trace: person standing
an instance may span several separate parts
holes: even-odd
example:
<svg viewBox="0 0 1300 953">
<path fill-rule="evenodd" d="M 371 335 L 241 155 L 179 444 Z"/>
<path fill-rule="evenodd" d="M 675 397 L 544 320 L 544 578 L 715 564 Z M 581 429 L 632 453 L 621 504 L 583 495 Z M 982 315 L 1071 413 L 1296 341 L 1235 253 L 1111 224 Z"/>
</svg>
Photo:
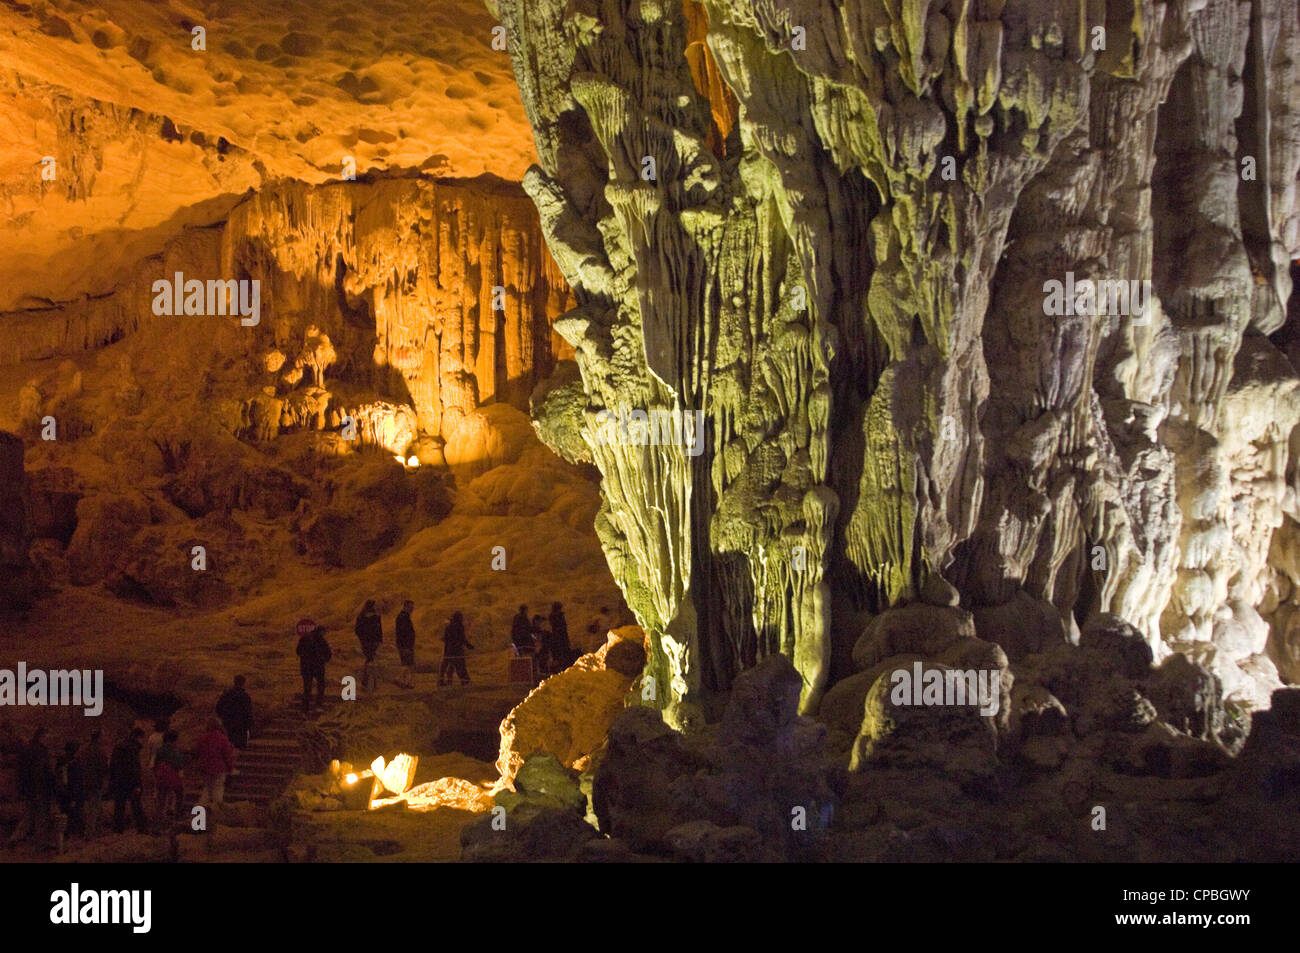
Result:
<svg viewBox="0 0 1300 953">
<path fill-rule="evenodd" d="M 403 604 L 402 610 L 395 619 L 395 640 L 402 666 L 409 668 L 415 668 L 415 632 L 410 613 L 414 610 L 414 602 L 408 599 Z"/>
<path fill-rule="evenodd" d="M 85 797 L 83 768 L 77 757 L 79 745 L 76 741 L 68 741 L 65 745 L 64 753 L 56 764 L 56 773 L 59 805 L 67 819 L 67 833 L 80 835 L 84 829 L 82 821 Z"/>
<path fill-rule="evenodd" d="M 552 651 L 555 671 L 561 670 L 572 664 L 575 658 L 575 653 L 571 644 L 567 628 L 567 622 L 561 602 L 554 602 L 549 617 L 549 621 L 552 640 Z"/>
<path fill-rule="evenodd" d="M 220 696 L 215 709 L 217 715 L 220 719 L 230 741 L 239 749 L 245 748 L 250 737 L 254 717 L 252 700 L 245 687 L 246 679 L 244 675 L 236 675 L 233 685 Z"/>
<path fill-rule="evenodd" d="M 463 617 L 461 611 L 455 611 L 444 632 L 444 654 L 439 673 L 439 686 L 449 684 L 452 671 L 460 678 L 462 686 L 471 683 L 466 669 L 465 654 L 466 650 L 475 648 L 468 640 L 465 629 Z"/>
<path fill-rule="evenodd" d="M 223 803 L 226 778 L 234 769 L 235 759 L 235 749 L 227 737 L 218 719 L 213 718 L 208 721 L 206 732 L 200 737 L 195 750 L 197 765 L 204 782 L 203 805 L 210 807 Z"/>
<path fill-rule="evenodd" d="M 160 830 L 164 827 L 166 821 L 179 815 L 180 800 L 183 795 L 183 777 L 184 757 L 177 743 L 179 735 L 174 730 L 168 730 L 155 758 L 154 773 L 157 796 L 157 824 Z"/>
<path fill-rule="evenodd" d="M 102 744 L 101 730 L 96 729 L 91 732 L 90 741 L 80 749 L 77 756 L 81 766 L 83 787 L 85 794 L 84 811 L 83 809 L 85 837 L 89 840 L 97 838 L 102 817 L 103 796 L 108 775 L 108 760 Z"/>
<path fill-rule="evenodd" d="M 125 739 L 114 748 L 109 764 L 109 790 L 114 802 L 114 828 L 116 833 L 123 833 L 125 829 L 125 806 L 129 801 L 137 829 L 141 834 L 148 832 L 141 800 L 142 786 L 140 755 L 143 745 L 144 731 L 136 726 Z"/>
<path fill-rule="evenodd" d="M 313 682 L 316 688 L 317 710 L 323 707 L 325 668 L 333 653 L 324 637 L 324 628 L 315 624 L 312 620 L 303 618 L 297 625 L 297 631 L 300 636 L 296 651 L 300 661 L 300 669 L 303 685 L 303 710 L 305 715 L 310 715 L 310 704 Z"/>
<path fill-rule="evenodd" d="M 376 606 L 375 599 L 367 600 L 356 620 L 355 629 L 367 664 L 374 661 L 377 651 L 383 640 L 382 627 L 382 618 Z"/>
<path fill-rule="evenodd" d="M 9 842 L 11 846 L 22 841 L 29 835 L 34 835 L 38 849 L 44 849 L 49 846 L 49 834 L 55 779 L 49 751 L 44 744 L 45 728 L 36 728 L 30 741 L 23 749 L 20 757 L 18 777 L 19 793 L 25 804 L 25 814 Z"/>
<path fill-rule="evenodd" d="M 528 616 L 526 605 L 520 605 L 518 613 L 512 618 L 511 635 L 512 644 L 519 655 L 532 654 L 537 650 L 537 643 L 533 633 L 533 628 Z"/>
<path fill-rule="evenodd" d="M 542 615 L 533 615 L 530 626 L 530 633 L 536 647 L 536 661 L 537 669 L 540 673 L 547 674 L 551 671 L 550 666 L 551 634 L 544 624 Z"/>
</svg>

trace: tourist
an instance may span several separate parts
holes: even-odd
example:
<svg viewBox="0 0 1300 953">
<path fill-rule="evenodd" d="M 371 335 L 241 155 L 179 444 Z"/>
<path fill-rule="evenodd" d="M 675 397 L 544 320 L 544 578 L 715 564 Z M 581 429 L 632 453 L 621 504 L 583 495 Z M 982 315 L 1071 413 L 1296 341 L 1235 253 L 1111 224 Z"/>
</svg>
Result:
<svg viewBox="0 0 1300 953">
<path fill-rule="evenodd" d="M 402 610 L 395 619 L 395 640 L 402 666 L 409 668 L 414 668 L 415 664 L 414 650 L 415 646 L 415 632 L 411 617 L 411 613 L 414 608 L 414 602 L 408 599 L 403 604 Z"/>
<path fill-rule="evenodd" d="M 237 675 L 231 688 L 227 689 L 217 702 L 215 710 L 222 723 L 228 737 L 237 749 L 244 749 L 248 742 L 253 724 L 253 702 L 245 688 L 247 678 L 243 675 Z"/>
<path fill-rule="evenodd" d="M 114 802 L 114 829 L 117 834 L 125 831 L 125 806 L 129 801 L 137 830 L 141 833 L 147 833 L 147 826 L 141 800 L 142 784 L 140 756 L 143 743 L 144 731 L 134 726 L 126 738 L 113 749 L 109 764 L 109 792 Z"/>
<path fill-rule="evenodd" d="M 152 799 L 156 799 L 156 792 L 153 788 L 153 769 L 157 753 L 162 745 L 164 735 L 169 726 L 170 718 L 166 717 L 155 721 L 153 731 L 145 738 L 143 753 L 143 762 L 142 785 L 147 796 Z"/>
<path fill-rule="evenodd" d="M 309 619 L 301 619 L 297 625 L 297 631 L 300 636 L 296 651 L 300 661 L 300 670 L 303 686 L 303 710 L 305 715 L 310 715 L 310 705 L 313 683 L 316 689 L 317 709 L 323 707 L 325 668 L 332 656 L 332 652 L 324 636 L 325 629 Z"/>
<path fill-rule="evenodd" d="M 180 811 L 180 801 L 183 794 L 183 777 L 184 757 L 177 743 L 178 733 L 170 729 L 165 733 L 163 742 L 155 758 L 154 773 L 157 796 L 157 824 L 161 830 L 166 820 L 178 816 Z"/>
<path fill-rule="evenodd" d="M 466 650 L 475 648 L 467 639 L 462 612 L 456 611 L 447 625 L 443 635 L 444 647 L 444 654 L 439 673 L 439 686 L 449 684 L 452 671 L 458 676 L 463 686 L 471 683 L 466 669 L 465 654 Z"/>
<path fill-rule="evenodd" d="M 49 833 L 55 780 L 49 752 L 43 741 L 46 732 L 45 728 L 36 728 L 30 741 L 21 751 L 18 769 L 18 787 L 25 806 L 25 812 L 9 843 L 14 845 L 24 840 L 29 834 L 34 836 L 39 850 L 49 846 Z"/>
<path fill-rule="evenodd" d="M 530 633 L 535 643 L 539 671 L 545 672 L 549 671 L 551 643 L 551 634 L 545 624 L 542 616 L 539 614 L 532 617 L 530 625 Z"/>
<path fill-rule="evenodd" d="M 537 650 L 537 642 L 533 634 L 533 626 L 528 617 L 526 605 L 520 605 L 518 613 L 513 617 L 511 631 L 511 641 L 518 655 L 531 655 Z"/>
<path fill-rule="evenodd" d="M 549 618 L 553 649 L 552 654 L 555 661 L 556 670 L 565 668 L 572 664 L 577 654 L 573 649 L 568 635 L 567 622 L 563 609 L 562 603 L 554 601 Z"/>
<path fill-rule="evenodd" d="M 206 732 L 199 739 L 195 751 L 198 768 L 203 779 L 204 786 L 202 803 L 209 807 L 223 803 L 226 777 L 234 770 L 235 758 L 235 749 L 227 737 L 218 719 L 213 718 L 208 721 Z"/>
<path fill-rule="evenodd" d="M 85 797 L 83 812 L 85 837 L 90 841 L 98 836 L 102 815 L 105 786 L 108 776 L 108 760 L 102 744 L 102 738 L 100 729 L 94 729 L 91 734 L 90 739 L 79 751 L 77 756 L 81 767 L 82 780 Z"/>
<path fill-rule="evenodd" d="M 82 821 L 84 802 L 84 773 L 80 762 L 77 757 L 79 745 L 76 741 L 67 741 L 65 745 L 64 752 L 56 765 L 57 796 L 61 809 L 66 816 L 68 833 L 81 835 L 83 827 Z"/>
<path fill-rule="evenodd" d="M 382 627 L 382 618 L 376 606 L 376 601 L 372 599 L 367 601 L 357 617 L 355 624 L 355 631 L 360 643 L 366 663 L 368 664 L 374 661 L 377 651 L 383 640 Z"/>
</svg>

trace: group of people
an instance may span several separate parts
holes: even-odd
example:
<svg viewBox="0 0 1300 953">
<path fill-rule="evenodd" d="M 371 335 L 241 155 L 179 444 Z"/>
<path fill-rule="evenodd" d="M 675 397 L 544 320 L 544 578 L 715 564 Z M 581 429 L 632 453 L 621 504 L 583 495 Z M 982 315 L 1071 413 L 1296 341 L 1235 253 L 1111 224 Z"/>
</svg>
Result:
<svg viewBox="0 0 1300 953">
<path fill-rule="evenodd" d="M 443 632 L 444 652 L 439 671 L 439 686 L 448 685 L 453 675 L 458 677 L 462 685 L 468 685 L 470 681 L 466 664 L 466 651 L 475 648 L 468 640 L 463 614 L 455 611 Z M 356 620 L 355 629 L 367 666 L 375 660 L 383 639 L 382 618 L 374 599 L 366 601 Z M 395 641 L 401 665 L 409 671 L 415 668 L 415 630 L 411 616 L 415 603 L 407 598 L 394 621 Z"/>
<path fill-rule="evenodd" d="M 521 605 L 512 623 L 511 640 L 516 654 L 534 657 L 541 673 L 555 672 L 567 667 L 578 654 L 571 645 L 562 603 L 554 602 L 547 621 L 540 614 L 529 618 L 527 605 Z M 324 702 L 325 667 L 334 654 L 325 637 L 326 628 L 305 617 L 296 626 L 298 655 L 303 686 L 302 701 L 304 714 L 311 714 L 313 696 L 318 710 Z M 465 686 L 471 682 L 466 663 L 466 653 L 476 647 L 469 641 L 463 612 L 455 611 L 443 631 L 444 652 L 438 674 L 439 687 L 449 685 L 455 677 Z M 383 619 L 375 599 L 367 599 L 354 621 L 354 629 L 365 663 L 362 680 L 366 687 L 373 687 L 371 665 L 377 661 L 384 639 Z M 395 641 L 400 663 L 404 669 L 414 670 L 416 634 L 411 615 L 416 604 L 407 598 L 394 621 Z"/>
<path fill-rule="evenodd" d="M 554 602 L 547 621 L 539 613 L 529 618 L 527 605 L 520 605 L 519 610 L 512 620 L 511 640 L 515 650 L 519 655 L 532 655 L 541 674 L 555 673 L 571 665 L 579 653 L 571 645 L 568 633 L 567 622 L 561 602 Z"/>
<path fill-rule="evenodd" d="M 186 757 L 167 717 L 154 722 L 152 734 L 133 724 L 109 753 L 105 750 L 101 730 L 94 729 L 85 743 L 67 741 L 60 756 L 54 760 L 45 742 L 46 728 L 38 728 L 17 753 L 17 790 L 24 804 L 24 814 L 8 843 L 11 847 L 31 837 L 39 847 L 61 849 L 65 834 L 93 840 L 99 837 L 105 798 L 113 802 L 113 830 L 120 835 L 126 830 L 128 807 L 136 829 L 141 833 L 150 833 L 143 800 L 147 785 L 154 794 L 154 822 L 158 829 L 181 816 Z M 245 678 L 240 675 L 218 703 L 218 716 L 210 719 L 194 747 L 192 764 L 204 781 L 202 801 L 204 805 L 219 805 L 223 802 L 226 777 L 235 770 L 235 745 L 227 735 L 230 731 L 246 745 L 252 725 L 252 704 L 244 688 Z"/>
</svg>

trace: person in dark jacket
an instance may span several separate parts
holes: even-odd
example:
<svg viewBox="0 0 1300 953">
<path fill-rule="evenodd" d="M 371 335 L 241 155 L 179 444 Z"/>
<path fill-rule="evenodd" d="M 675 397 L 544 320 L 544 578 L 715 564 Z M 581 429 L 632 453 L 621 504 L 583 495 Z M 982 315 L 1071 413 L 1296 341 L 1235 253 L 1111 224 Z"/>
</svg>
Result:
<svg viewBox="0 0 1300 953">
<path fill-rule="evenodd" d="M 409 668 L 415 668 L 415 632 L 410 613 L 414 610 L 414 602 L 408 599 L 404 602 L 402 610 L 395 619 L 395 640 L 402 666 Z"/>
<path fill-rule="evenodd" d="M 526 605 L 520 605 L 518 613 L 513 617 L 511 631 L 511 641 L 519 655 L 530 655 L 537 651 L 537 642 L 533 632 L 533 627 L 528 615 Z"/>
<path fill-rule="evenodd" d="M 374 661 L 377 651 L 383 640 L 382 627 L 382 618 L 376 606 L 376 602 L 372 599 L 367 601 L 357 617 L 355 625 L 355 631 L 360 643 L 366 663 L 368 664 Z"/>
<path fill-rule="evenodd" d="M 129 801 L 137 830 L 141 833 L 148 833 L 141 799 L 142 787 L 142 777 L 140 755 L 143 745 L 144 731 L 137 727 L 120 743 L 113 750 L 109 764 L 109 792 L 114 802 L 114 829 L 117 834 L 125 831 L 125 806 Z"/>
<path fill-rule="evenodd" d="M 462 686 L 470 683 L 465 661 L 465 650 L 475 648 L 468 640 L 464 625 L 463 616 L 460 611 L 455 611 L 444 632 L 444 654 L 439 673 L 439 686 L 449 684 L 452 671 L 460 678 Z"/>
<path fill-rule="evenodd" d="M 253 702 L 245 688 L 246 680 L 245 675 L 237 675 L 232 686 L 223 693 L 217 702 L 215 710 L 223 725 L 229 739 L 236 748 L 241 749 L 245 748 L 249 739 L 253 722 Z"/>
<path fill-rule="evenodd" d="M 38 848 L 44 849 L 49 846 L 49 839 L 52 805 L 55 792 L 55 777 L 50 755 L 44 743 L 45 728 L 36 728 L 30 741 L 21 751 L 18 769 L 18 789 L 25 806 L 24 816 L 10 840 L 11 845 L 19 843 L 29 835 L 34 835 Z"/>
<path fill-rule="evenodd" d="M 332 652 L 324 636 L 325 629 L 309 619 L 301 619 L 296 627 L 300 637 L 297 645 L 296 652 L 300 660 L 300 669 L 303 685 L 303 710 L 305 714 L 310 714 L 311 689 L 314 681 L 316 688 L 316 698 L 318 710 L 323 707 L 325 668 L 332 656 Z"/>
<path fill-rule="evenodd" d="M 554 661 L 555 670 L 560 670 L 572 664 L 576 655 L 571 644 L 567 628 L 567 623 L 562 604 L 558 602 L 554 602 L 550 613 L 549 620 L 552 642 L 552 653 Z"/>
<path fill-rule="evenodd" d="M 98 836 L 102 815 L 103 796 L 108 775 L 108 759 L 102 744 L 101 730 L 96 729 L 91 732 L 90 740 L 78 751 L 78 760 L 80 764 L 85 798 L 83 815 L 85 835 L 87 839 L 94 839 Z"/>
<path fill-rule="evenodd" d="M 59 805 L 61 809 L 68 819 L 68 833 L 81 835 L 83 827 L 82 821 L 85 795 L 84 788 L 84 776 L 81 763 L 77 757 L 79 746 L 78 742 L 70 741 L 65 743 L 64 753 L 57 762 L 55 770 Z"/>
</svg>

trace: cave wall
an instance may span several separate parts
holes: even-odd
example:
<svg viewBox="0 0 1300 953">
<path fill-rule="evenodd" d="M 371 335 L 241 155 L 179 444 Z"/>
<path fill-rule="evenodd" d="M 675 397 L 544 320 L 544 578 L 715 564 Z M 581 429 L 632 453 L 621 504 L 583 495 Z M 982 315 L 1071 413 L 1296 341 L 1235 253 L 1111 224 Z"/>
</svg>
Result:
<svg viewBox="0 0 1300 953">
<path fill-rule="evenodd" d="M 605 479 L 599 531 L 610 565 L 651 639 L 650 672 L 665 689 L 656 700 L 678 724 L 712 713 L 738 671 L 775 652 L 789 656 L 803 679 L 802 707 L 813 709 L 872 614 L 916 600 L 1026 619 L 1026 607 L 1058 617 L 1063 641 L 1103 612 L 1121 616 L 1144 634 L 1157 661 L 1178 650 L 1203 662 L 1242 705 L 1265 706 L 1290 634 L 1265 618 L 1293 612 L 1294 562 L 1269 553 L 1287 545 L 1295 518 L 1296 369 L 1283 341 L 1292 260 L 1298 257 L 1297 8 L 1285 2 L 1045 2 L 893 4 L 646 0 L 496 0 L 540 159 L 524 180 L 578 305 L 555 325 L 574 346 L 582 383 L 535 405 L 543 434 L 579 434 Z M 704 450 L 603 436 L 602 411 L 701 409 L 707 422 Z M 1118 280 L 1146 296 L 1139 307 L 1052 308 L 1049 282 Z"/>
<path fill-rule="evenodd" d="M 542 241 L 534 207 L 518 187 L 489 179 L 446 183 L 417 178 L 313 186 L 292 181 L 254 193 L 233 209 L 226 223 L 187 231 L 163 250 L 137 264 L 115 293 L 0 315 L 0 364 L 39 367 L 55 358 L 72 359 L 137 334 L 162 338 L 161 329 L 190 322 L 196 337 L 209 338 L 216 361 L 235 368 L 218 385 L 220 401 L 205 411 L 242 439 L 261 442 L 297 428 L 338 428 L 345 414 L 358 419 L 361 440 L 401 452 L 419 437 L 444 442 L 473 408 L 502 400 L 524 409 L 531 391 L 571 349 L 550 330 L 549 318 L 569 306 L 569 292 Z M 230 279 L 260 282 L 260 316 L 255 327 L 221 316 L 156 315 L 154 281 L 171 281 L 178 271 L 188 280 Z M 73 372 L 36 375 L 24 385 L 11 426 L 36 436 L 42 416 L 74 417 L 68 405 L 84 388 Z M 213 338 L 212 324 L 221 323 L 224 332 Z"/>
<path fill-rule="evenodd" d="M 316 185 L 371 173 L 469 179 L 489 173 L 517 183 L 533 157 L 523 110 L 504 54 L 494 47 L 493 20 L 477 0 L 444 0 L 436 5 L 396 3 L 373 15 L 296 0 L 265 4 L 234 0 L 196 6 L 181 0 L 62 0 L 0 5 L 0 257 L 0 312 L 40 307 L 116 290 L 135 265 L 184 229 L 219 224 L 248 190 L 291 179 Z"/>
</svg>

